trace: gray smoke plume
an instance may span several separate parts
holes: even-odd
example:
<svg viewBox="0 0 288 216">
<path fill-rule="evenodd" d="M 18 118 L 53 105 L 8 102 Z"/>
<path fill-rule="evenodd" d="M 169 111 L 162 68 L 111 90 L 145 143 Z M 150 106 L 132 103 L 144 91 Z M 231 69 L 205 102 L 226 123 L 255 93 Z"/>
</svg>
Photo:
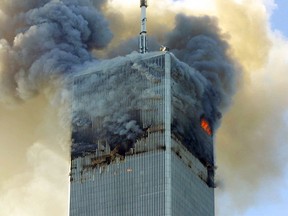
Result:
<svg viewBox="0 0 288 216">
<path fill-rule="evenodd" d="M 57 85 L 59 76 L 70 73 L 73 66 L 93 59 L 90 51 L 93 49 L 102 49 L 106 47 L 112 38 L 112 34 L 108 27 L 108 23 L 100 12 L 95 9 L 90 1 L 67 0 L 55 1 L 34 1 L 30 0 L 19 3 L 14 1 L 5 1 L 0 4 L 2 11 L 0 22 L 2 27 L 0 31 L 1 40 L 0 43 L 0 62 L 2 63 L 0 71 L 1 76 L 0 81 L 0 101 L 8 101 L 12 98 L 18 100 L 29 98 L 36 94 L 48 84 Z"/>
<path fill-rule="evenodd" d="M 212 105 L 203 104 L 207 112 L 212 114 L 213 120 L 217 115 L 217 110 L 215 113 L 215 108 L 222 112 L 231 104 L 231 99 L 236 90 L 237 82 L 237 78 L 239 75 L 239 69 L 236 62 L 231 59 L 228 54 L 229 50 L 229 47 L 223 35 L 218 27 L 216 18 L 205 16 L 200 17 L 186 16 L 180 14 L 176 16 L 176 25 L 172 32 L 168 33 L 166 37 L 166 44 L 171 50 L 177 58 L 186 63 L 191 67 L 200 72 L 206 79 L 209 82 L 210 86 L 206 91 L 205 95 L 206 99 Z"/>
<path fill-rule="evenodd" d="M 126 55 L 133 52 L 134 51 L 138 51 L 139 47 L 139 37 L 134 37 L 126 40 L 109 50 L 106 54 L 107 57 L 110 58 L 114 58 L 114 57 Z M 149 52 L 155 51 L 158 51 L 160 47 L 160 44 L 156 37 L 150 36 L 149 39 L 149 48 L 148 46 Z"/>
<path fill-rule="evenodd" d="M 101 10 L 102 7 L 107 4 L 107 0 L 91 0 L 92 3 L 94 7 L 100 10 Z"/>
</svg>

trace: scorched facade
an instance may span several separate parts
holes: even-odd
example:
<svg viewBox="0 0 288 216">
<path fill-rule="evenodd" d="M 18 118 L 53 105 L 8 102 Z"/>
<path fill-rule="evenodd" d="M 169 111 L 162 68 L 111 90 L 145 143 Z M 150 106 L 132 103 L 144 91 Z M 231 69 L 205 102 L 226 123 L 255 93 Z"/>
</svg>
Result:
<svg viewBox="0 0 288 216">
<path fill-rule="evenodd" d="M 203 108 L 193 102 L 193 83 L 190 79 L 194 72 L 186 65 L 180 62 L 171 53 L 158 52 L 141 55 L 133 54 L 125 58 L 120 58 L 102 63 L 74 77 L 73 92 L 73 101 L 72 140 L 70 190 L 70 216 L 204 216 L 214 216 L 214 180 L 213 135 L 206 130 L 212 130 Z M 200 126 L 204 118 L 207 124 L 205 128 Z"/>
</svg>

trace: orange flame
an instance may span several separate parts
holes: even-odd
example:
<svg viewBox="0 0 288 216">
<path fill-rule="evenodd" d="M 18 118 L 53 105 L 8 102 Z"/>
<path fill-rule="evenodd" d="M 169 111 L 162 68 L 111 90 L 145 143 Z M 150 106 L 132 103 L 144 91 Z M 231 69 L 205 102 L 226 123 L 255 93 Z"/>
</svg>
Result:
<svg viewBox="0 0 288 216">
<path fill-rule="evenodd" d="M 206 133 L 211 136 L 212 135 L 212 131 L 210 126 L 207 120 L 203 118 L 201 121 L 201 126 Z"/>
</svg>

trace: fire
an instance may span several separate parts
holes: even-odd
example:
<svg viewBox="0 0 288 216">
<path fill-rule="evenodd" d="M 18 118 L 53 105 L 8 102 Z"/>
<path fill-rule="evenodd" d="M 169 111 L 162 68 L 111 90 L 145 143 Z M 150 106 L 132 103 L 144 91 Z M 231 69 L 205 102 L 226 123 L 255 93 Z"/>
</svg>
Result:
<svg viewBox="0 0 288 216">
<path fill-rule="evenodd" d="M 203 118 L 202 120 L 201 118 L 201 126 L 204 131 L 209 135 L 211 136 L 212 135 L 212 131 L 208 121 L 207 120 Z"/>
</svg>

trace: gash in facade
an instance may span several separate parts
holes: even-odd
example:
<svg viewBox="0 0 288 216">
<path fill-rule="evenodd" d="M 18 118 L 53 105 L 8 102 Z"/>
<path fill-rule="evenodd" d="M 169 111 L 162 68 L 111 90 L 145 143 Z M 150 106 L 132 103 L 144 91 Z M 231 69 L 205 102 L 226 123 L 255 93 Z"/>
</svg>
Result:
<svg viewBox="0 0 288 216">
<path fill-rule="evenodd" d="M 209 119 L 209 114 L 205 113 L 202 103 L 196 100 L 198 92 L 192 77 L 197 76 L 197 72 L 177 60 L 172 54 L 163 52 L 156 52 L 143 55 L 135 54 L 101 63 L 97 66 L 91 67 L 81 74 L 75 77 L 73 87 L 72 161 L 71 165 L 70 216 L 189 216 L 214 216 L 214 168 L 213 145 L 213 124 Z"/>
</svg>

